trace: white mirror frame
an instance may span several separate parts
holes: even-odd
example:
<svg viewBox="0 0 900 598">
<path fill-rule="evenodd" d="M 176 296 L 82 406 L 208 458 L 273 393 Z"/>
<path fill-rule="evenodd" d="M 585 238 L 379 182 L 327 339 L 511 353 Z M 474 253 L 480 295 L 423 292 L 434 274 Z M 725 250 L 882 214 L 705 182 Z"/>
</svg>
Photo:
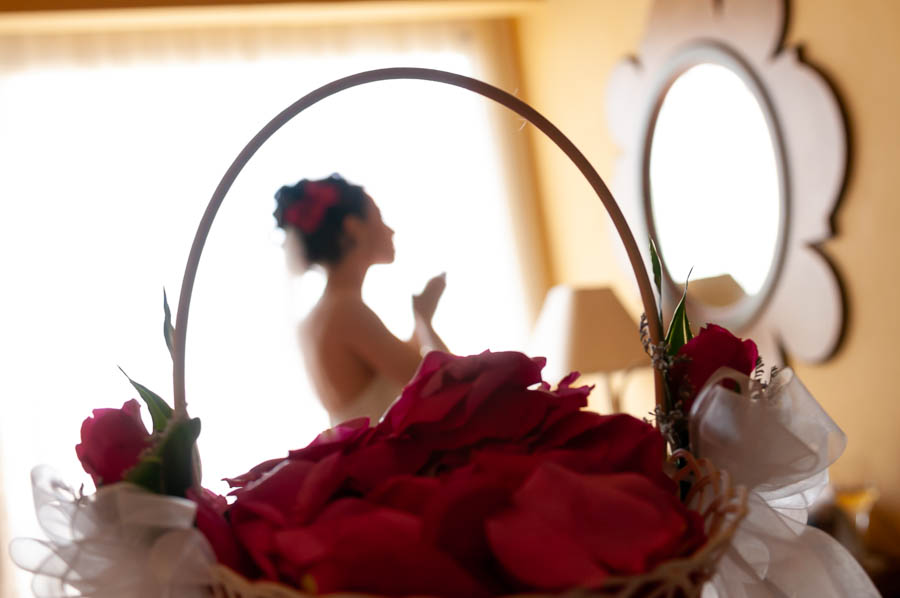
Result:
<svg viewBox="0 0 900 598">
<path fill-rule="evenodd" d="M 757 342 L 766 365 L 782 365 L 787 355 L 809 362 L 821 362 L 835 353 L 844 332 L 844 298 L 837 274 L 819 246 L 833 236 L 832 215 L 843 192 L 848 156 L 845 120 L 836 95 L 822 75 L 800 59 L 799 49 L 781 46 L 786 28 L 787 0 L 655 0 L 639 56 L 627 58 L 618 64 L 610 77 L 607 100 L 609 127 L 622 152 L 616 163 L 613 189 L 637 238 L 655 237 L 649 190 L 648 169 L 650 143 L 660 105 L 673 81 L 692 65 L 709 62 L 728 67 L 740 77 L 756 97 L 766 117 L 780 171 L 781 192 L 778 246 L 765 283 L 759 293 L 727 308 L 715 308 L 689 299 L 688 309 L 695 331 L 707 322 L 715 322 Z M 663 302 L 669 312 L 680 292 L 666 271 Z M 665 247 L 659 247 L 660 254 L 665 261 Z M 649 250 L 642 249 L 649 265 Z"/>
</svg>

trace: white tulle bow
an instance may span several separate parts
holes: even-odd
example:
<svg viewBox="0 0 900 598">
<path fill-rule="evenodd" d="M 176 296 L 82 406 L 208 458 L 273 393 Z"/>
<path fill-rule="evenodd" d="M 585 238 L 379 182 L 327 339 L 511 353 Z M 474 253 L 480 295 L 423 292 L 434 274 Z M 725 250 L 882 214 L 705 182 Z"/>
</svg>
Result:
<svg viewBox="0 0 900 598">
<path fill-rule="evenodd" d="M 193 501 L 150 493 L 128 483 L 118 483 L 103 487 L 93 495 L 80 497 L 47 466 L 38 466 L 31 472 L 36 514 L 47 540 L 21 538 L 13 540 L 9 550 L 13 560 L 19 567 L 34 573 L 32 588 L 37 598 L 85 597 L 98 598 L 209 598 L 209 572 L 215 556 L 207 540 L 193 525 L 197 505 Z"/>
<path fill-rule="evenodd" d="M 704 589 L 703 598 L 872 598 L 880 596 L 871 581 L 851 554 L 824 532 L 806 525 L 809 505 L 828 483 L 827 467 L 840 456 L 846 445 L 846 437 L 789 368 L 781 371 L 767 389 L 737 371 L 722 368 L 714 375 L 698 395 L 690 414 L 690 436 L 694 455 L 711 460 L 718 468 L 729 472 L 734 482 L 749 489 L 748 514 L 740 525 L 712 580 Z M 719 384 L 724 378 L 736 381 L 742 392 L 735 392 Z"/>
</svg>

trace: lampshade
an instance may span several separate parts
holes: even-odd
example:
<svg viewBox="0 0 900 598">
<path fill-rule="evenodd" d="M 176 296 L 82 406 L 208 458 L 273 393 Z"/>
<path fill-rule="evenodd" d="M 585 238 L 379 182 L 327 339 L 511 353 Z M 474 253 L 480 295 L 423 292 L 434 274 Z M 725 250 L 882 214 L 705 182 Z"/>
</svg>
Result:
<svg viewBox="0 0 900 598">
<path fill-rule="evenodd" d="M 607 287 L 577 288 L 567 285 L 558 285 L 549 290 L 534 329 L 530 348 L 531 354 L 545 356 L 548 360 L 545 373 L 549 377 L 557 377 L 576 370 L 584 374 L 612 372 L 649 364 L 649 359 L 641 344 L 638 324 L 632 319 L 613 291 Z"/>
</svg>

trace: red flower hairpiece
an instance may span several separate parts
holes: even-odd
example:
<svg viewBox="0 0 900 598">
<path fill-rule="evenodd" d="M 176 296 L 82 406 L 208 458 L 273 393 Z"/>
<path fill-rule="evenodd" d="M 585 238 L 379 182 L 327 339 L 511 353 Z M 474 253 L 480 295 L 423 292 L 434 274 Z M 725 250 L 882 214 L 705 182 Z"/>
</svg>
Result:
<svg viewBox="0 0 900 598">
<path fill-rule="evenodd" d="M 302 198 L 287 208 L 284 213 L 284 221 L 300 229 L 303 233 L 310 234 L 316 231 L 321 224 L 327 209 L 338 202 L 338 191 L 336 187 L 330 184 L 322 182 L 307 182 L 304 188 L 304 194 Z"/>
</svg>

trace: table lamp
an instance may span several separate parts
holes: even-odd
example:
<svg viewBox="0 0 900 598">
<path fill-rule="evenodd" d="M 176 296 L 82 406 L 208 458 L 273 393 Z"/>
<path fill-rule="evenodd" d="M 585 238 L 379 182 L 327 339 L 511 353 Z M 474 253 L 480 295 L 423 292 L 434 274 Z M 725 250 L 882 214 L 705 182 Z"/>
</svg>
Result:
<svg viewBox="0 0 900 598">
<path fill-rule="evenodd" d="M 533 331 L 530 349 L 533 355 L 542 355 L 548 358 L 546 369 L 547 377 L 561 376 L 571 371 L 578 371 L 583 374 L 605 374 L 612 412 L 621 412 L 621 396 L 629 373 L 638 367 L 649 366 L 650 361 L 641 344 L 639 326 L 627 312 L 612 289 L 604 287 L 578 288 L 568 285 L 559 285 L 551 288 L 547 294 Z M 623 377 L 619 385 L 613 386 L 611 375 L 622 371 Z"/>
</svg>

